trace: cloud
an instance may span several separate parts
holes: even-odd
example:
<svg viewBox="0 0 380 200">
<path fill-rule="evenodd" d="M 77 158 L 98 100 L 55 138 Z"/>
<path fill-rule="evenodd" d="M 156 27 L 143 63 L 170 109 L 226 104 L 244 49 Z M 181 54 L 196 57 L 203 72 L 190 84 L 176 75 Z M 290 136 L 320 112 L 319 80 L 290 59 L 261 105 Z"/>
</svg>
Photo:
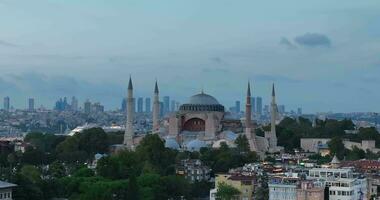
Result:
<svg viewBox="0 0 380 200">
<path fill-rule="evenodd" d="M 6 41 L 0 40 L 0 46 L 13 47 L 17 47 L 18 45 L 11 43 Z"/>
<path fill-rule="evenodd" d="M 331 45 L 331 40 L 326 35 L 317 33 L 306 33 L 303 35 L 297 36 L 294 38 L 294 42 L 298 44 L 298 45 L 310 47 L 316 47 L 320 46 L 325 47 L 330 47 Z"/>
<path fill-rule="evenodd" d="M 295 49 L 296 47 L 295 45 L 290 42 L 287 38 L 283 37 L 282 37 L 279 43 L 280 45 L 284 46 L 289 49 Z"/>
<path fill-rule="evenodd" d="M 301 82 L 301 80 L 290 78 L 285 76 L 277 75 L 260 74 L 258 74 L 253 77 L 255 81 L 267 81 L 282 82 L 293 83 L 297 83 Z"/>
<path fill-rule="evenodd" d="M 210 60 L 218 64 L 221 64 L 223 61 L 221 57 L 211 57 Z"/>
<path fill-rule="evenodd" d="M 216 74 L 226 74 L 230 73 L 230 70 L 223 68 L 213 68 L 207 67 L 209 68 L 204 68 L 200 71 L 203 73 Z"/>
</svg>

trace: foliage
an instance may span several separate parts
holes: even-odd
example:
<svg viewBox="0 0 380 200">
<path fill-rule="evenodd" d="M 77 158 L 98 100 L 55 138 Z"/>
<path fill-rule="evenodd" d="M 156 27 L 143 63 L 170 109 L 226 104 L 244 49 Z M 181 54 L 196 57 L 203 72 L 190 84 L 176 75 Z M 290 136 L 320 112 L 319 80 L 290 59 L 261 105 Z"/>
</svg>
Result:
<svg viewBox="0 0 380 200">
<path fill-rule="evenodd" d="M 235 143 L 237 147 L 237 150 L 242 153 L 243 152 L 249 152 L 250 150 L 249 143 L 247 137 L 243 134 L 241 135 L 240 135 L 236 138 Z"/>
<path fill-rule="evenodd" d="M 345 153 L 345 148 L 342 139 L 339 137 L 334 137 L 328 142 L 328 146 L 331 154 L 334 155 L 336 155 L 341 161 L 344 157 Z"/>
<path fill-rule="evenodd" d="M 235 148 L 230 148 L 222 142 L 220 149 L 202 148 L 200 151 L 200 158 L 202 162 L 211 167 L 211 168 L 214 173 L 227 172 L 229 169 L 238 167 L 243 165 L 247 163 L 251 163 L 255 162 L 259 159 L 256 153 L 255 152 L 251 152 L 241 153 Z"/>
<path fill-rule="evenodd" d="M 216 198 L 218 199 L 225 200 L 229 200 L 238 199 L 238 195 L 240 194 L 240 191 L 237 189 L 231 186 L 224 183 L 220 183 L 217 188 Z"/>
<path fill-rule="evenodd" d="M 318 165 L 325 164 L 331 162 L 332 158 L 332 157 L 328 155 L 324 156 L 322 156 L 319 154 L 315 154 L 310 156 L 307 158 L 314 160 L 316 160 Z"/>
</svg>

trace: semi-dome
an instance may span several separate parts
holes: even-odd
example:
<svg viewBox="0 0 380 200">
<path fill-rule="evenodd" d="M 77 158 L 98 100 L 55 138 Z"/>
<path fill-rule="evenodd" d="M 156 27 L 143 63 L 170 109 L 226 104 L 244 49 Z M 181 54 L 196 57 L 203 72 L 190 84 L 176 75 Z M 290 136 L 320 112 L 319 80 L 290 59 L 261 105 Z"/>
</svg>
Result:
<svg viewBox="0 0 380 200">
<path fill-rule="evenodd" d="M 191 96 L 189 100 L 189 104 L 206 105 L 219 105 L 219 102 L 213 96 L 206 94 L 202 92 L 202 93 Z"/>
<path fill-rule="evenodd" d="M 176 138 L 172 138 L 168 137 L 165 139 L 165 147 L 167 148 L 176 149 L 176 150 L 180 149 L 180 147 L 178 143 L 175 139 Z"/>
<path fill-rule="evenodd" d="M 194 139 L 196 140 L 192 140 L 188 142 L 185 146 L 188 151 L 199 151 L 201 148 L 206 147 L 207 147 L 207 146 L 206 142 L 198 139 Z"/>
<path fill-rule="evenodd" d="M 180 110 L 183 111 L 213 111 L 224 112 L 224 106 L 221 105 L 213 96 L 206 94 L 203 92 L 202 92 L 199 94 L 194 95 L 189 98 L 189 102 L 184 104 L 180 106 Z"/>
</svg>

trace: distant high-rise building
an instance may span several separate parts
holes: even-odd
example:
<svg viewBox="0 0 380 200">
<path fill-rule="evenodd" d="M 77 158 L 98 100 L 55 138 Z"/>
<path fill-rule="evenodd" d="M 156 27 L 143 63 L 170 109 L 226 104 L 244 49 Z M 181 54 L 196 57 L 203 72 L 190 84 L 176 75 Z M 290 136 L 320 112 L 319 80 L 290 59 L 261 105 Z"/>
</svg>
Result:
<svg viewBox="0 0 380 200">
<path fill-rule="evenodd" d="M 164 96 L 163 98 L 164 108 L 163 106 L 164 115 L 170 111 L 170 97 L 168 96 Z"/>
<path fill-rule="evenodd" d="M 236 113 L 240 113 L 240 101 L 235 101 L 235 111 Z"/>
<path fill-rule="evenodd" d="M 251 106 L 252 114 L 255 114 L 256 112 L 256 99 L 253 97 L 251 97 Z"/>
<path fill-rule="evenodd" d="M 61 97 L 57 102 L 56 100 L 55 106 L 55 110 L 60 111 L 64 111 L 70 109 L 71 105 L 70 107 L 69 104 L 67 102 L 67 98 L 65 97 L 62 99 Z"/>
<path fill-rule="evenodd" d="M 126 112 L 127 108 L 127 99 L 125 98 L 122 99 L 121 107 L 121 111 Z"/>
<path fill-rule="evenodd" d="M 78 111 L 78 101 L 74 95 L 71 100 L 71 110 L 76 111 Z"/>
<path fill-rule="evenodd" d="M 263 111 L 264 114 L 269 114 L 270 113 L 269 106 L 270 105 L 265 105 Z"/>
<path fill-rule="evenodd" d="M 28 101 L 28 110 L 30 111 L 34 111 L 35 107 L 34 103 L 35 105 L 34 98 L 29 98 Z"/>
<path fill-rule="evenodd" d="M 164 115 L 164 103 L 163 102 L 159 102 L 159 113 L 160 117 L 163 117 Z"/>
<path fill-rule="evenodd" d="M 278 105 L 278 112 L 281 114 L 285 113 L 285 105 Z"/>
<path fill-rule="evenodd" d="M 104 106 L 102 105 L 98 102 L 93 104 L 92 103 L 90 110 L 94 112 L 104 112 Z"/>
<path fill-rule="evenodd" d="M 142 113 L 143 111 L 143 98 L 141 97 L 139 97 L 137 101 L 137 111 L 138 113 Z"/>
<path fill-rule="evenodd" d="M 262 104 L 262 98 L 260 97 L 256 97 L 256 110 L 257 114 L 261 115 L 263 110 L 261 109 L 263 109 Z"/>
<path fill-rule="evenodd" d="M 69 106 L 68 105 L 67 97 L 64 97 L 63 104 L 63 110 L 67 110 Z"/>
<path fill-rule="evenodd" d="M 300 115 L 302 115 L 302 108 L 298 108 L 297 110 L 297 114 Z"/>
<path fill-rule="evenodd" d="M 4 109 L 5 111 L 9 111 L 10 109 L 10 96 L 9 98 L 8 96 L 4 98 Z"/>
<path fill-rule="evenodd" d="M 84 113 L 89 114 L 91 113 L 91 102 L 88 100 L 87 99 L 84 103 Z"/>
<path fill-rule="evenodd" d="M 146 99 L 145 97 L 145 112 L 150 113 L 151 111 L 151 98 L 147 97 Z"/>
<path fill-rule="evenodd" d="M 176 102 L 175 105 L 175 110 L 178 111 L 180 106 L 180 102 Z"/>
<path fill-rule="evenodd" d="M 171 106 L 170 108 L 170 112 L 174 112 L 176 109 L 176 104 L 175 100 L 172 100 L 171 103 L 170 107 Z"/>
</svg>

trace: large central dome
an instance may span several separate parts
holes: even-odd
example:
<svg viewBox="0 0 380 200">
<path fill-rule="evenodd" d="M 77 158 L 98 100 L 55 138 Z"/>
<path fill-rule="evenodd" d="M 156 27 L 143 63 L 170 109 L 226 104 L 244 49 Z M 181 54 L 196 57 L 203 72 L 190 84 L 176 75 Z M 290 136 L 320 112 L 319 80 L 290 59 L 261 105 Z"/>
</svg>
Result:
<svg viewBox="0 0 380 200">
<path fill-rule="evenodd" d="M 224 106 L 220 105 L 218 101 L 212 96 L 204 93 L 202 91 L 202 93 L 191 96 L 188 103 L 184 104 L 180 106 L 180 111 L 213 111 L 224 112 Z"/>
<path fill-rule="evenodd" d="M 188 104 L 203 105 L 219 105 L 219 103 L 213 96 L 206 94 L 202 92 L 202 93 L 191 96 L 189 100 Z"/>
</svg>

